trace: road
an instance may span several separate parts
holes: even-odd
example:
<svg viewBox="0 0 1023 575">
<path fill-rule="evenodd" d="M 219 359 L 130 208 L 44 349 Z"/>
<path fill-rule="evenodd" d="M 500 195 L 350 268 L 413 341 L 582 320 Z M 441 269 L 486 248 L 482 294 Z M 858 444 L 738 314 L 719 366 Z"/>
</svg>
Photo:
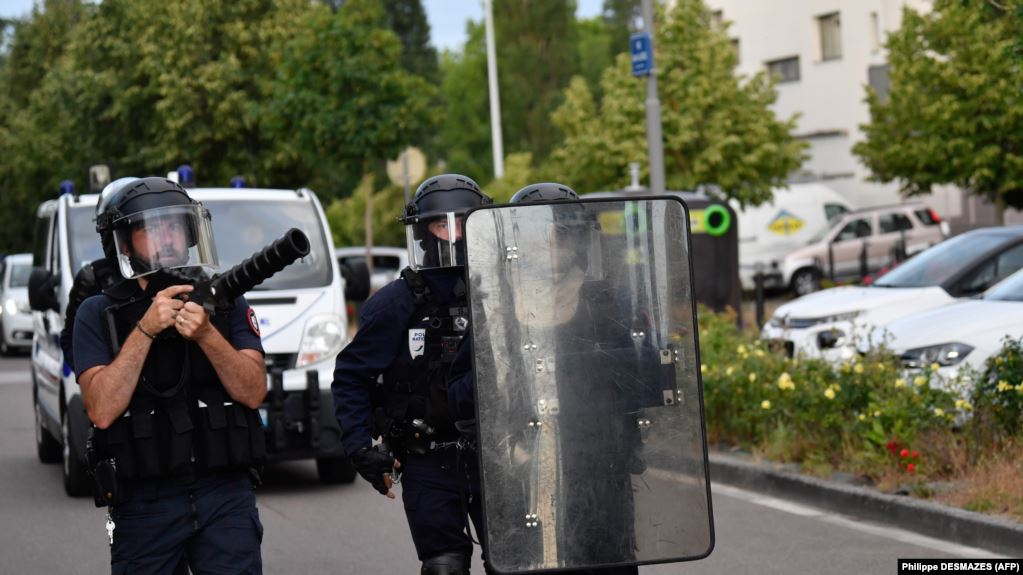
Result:
<svg viewBox="0 0 1023 575">
<path fill-rule="evenodd" d="M 641 574 L 753 574 L 896 573 L 896 558 L 995 557 L 993 553 L 856 520 L 721 485 L 712 486 L 717 547 L 708 559 L 692 563 L 641 567 Z M 352 573 L 418 573 L 419 569 L 399 501 L 386 500 L 361 480 L 351 486 L 319 486 L 312 462 L 293 462 L 268 468 L 265 485 L 258 490 L 258 505 L 266 531 L 262 551 L 266 573 Z M 4 358 L 0 360 L 0 510 L 0 573 L 101 573 L 108 570 L 108 549 L 105 538 L 104 511 L 94 507 L 90 499 L 69 499 L 63 492 L 59 465 L 41 465 L 35 455 L 28 359 Z M 483 573 L 477 556 L 472 572 Z"/>
</svg>

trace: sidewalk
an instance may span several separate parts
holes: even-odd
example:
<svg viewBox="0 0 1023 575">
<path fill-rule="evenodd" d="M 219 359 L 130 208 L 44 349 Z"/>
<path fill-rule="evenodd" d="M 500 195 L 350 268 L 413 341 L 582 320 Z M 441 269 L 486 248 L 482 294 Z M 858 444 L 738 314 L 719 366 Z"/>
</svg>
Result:
<svg viewBox="0 0 1023 575">
<path fill-rule="evenodd" d="M 844 514 L 901 528 L 934 537 L 954 541 L 961 544 L 985 548 L 1013 557 L 1023 557 L 1023 524 L 909 497 L 882 493 L 872 489 L 831 481 L 827 481 L 782 470 L 768 463 L 758 463 L 734 456 L 711 452 L 709 458 L 712 491 L 715 482 L 776 496 Z"/>
</svg>

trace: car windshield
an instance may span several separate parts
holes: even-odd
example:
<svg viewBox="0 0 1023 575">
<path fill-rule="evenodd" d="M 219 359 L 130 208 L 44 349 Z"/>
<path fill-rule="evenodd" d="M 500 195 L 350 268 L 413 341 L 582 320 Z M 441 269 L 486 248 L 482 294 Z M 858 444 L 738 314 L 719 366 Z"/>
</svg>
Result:
<svg viewBox="0 0 1023 575">
<path fill-rule="evenodd" d="M 927 287 L 940 285 L 953 276 L 963 270 L 965 265 L 971 264 L 978 255 L 986 253 L 1015 238 L 999 234 L 982 233 L 960 235 L 945 241 L 919 254 L 882 276 L 873 285 L 877 287 L 903 288 L 916 287 Z"/>
<path fill-rule="evenodd" d="M 9 287 L 13 288 L 28 287 L 28 280 L 32 270 L 31 264 L 14 264 L 11 268 L 9 283 Z"/>
<path fill-rule="evenodd" d="M 298 228 L 309 236 L 311 253 L 255 287 L 254 290 L 274 290 L 328 286 L 332 280 L 332 270 L 327 242 L 313 204 L 308 201 L 235 201 L 211 200 L 203 202 L 210 212 L 221 272 L 226 271 L 280 237 L 291 228 Z M 72 209 L 69 225 L 72 242 L 72 269 L 76 271 L 83 265 L 103 256 L 98 234 L 95 232 L 94 207 Z"/>
<path fill-rule="evenodd" d="M 1010 301 L 1023 301 L 1023 271 L 1019 271 L 1011 275 L 1007 278 L 990 289 L 984 294 L 983 299 L 989 300 Z"/>
</svg>

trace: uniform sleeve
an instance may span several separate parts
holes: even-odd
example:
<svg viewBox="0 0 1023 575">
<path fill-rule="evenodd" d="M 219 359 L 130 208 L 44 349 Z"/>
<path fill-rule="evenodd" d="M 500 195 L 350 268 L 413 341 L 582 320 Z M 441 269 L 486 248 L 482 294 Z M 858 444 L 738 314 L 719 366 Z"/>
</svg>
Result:
<svg viewBox="0 0 1023 575">
<path fill-rule="evenodd" d="M 373 438 L 372 427 L 373 407 L 371 403 L 372 390 L 377 385 L 378 377 L 385 372 L 398 357 L 410 318 L 415 308 L 403 280 L 397 280 L 378 291 L 363 307 L 359 329 L 352 340 L 337 357 L 332 385 L 336 418 L 342 431 L 342 442 L 346 452 L 350 455 L 362 448 L 370 446 Z"/>
<path fill-rule="evenodd" d="M 109 336 L 103 325 L 103 311 L 109 304 L 109 300 L 104 296 L 100 295 L 87 298 L 79 307 L 75 319 L 72 341 L 76 376 L 80 375 L 92 367 L 109 365 L 114 359 Z"/>
<path fill-rule="evenodd" d="M 236 349 L 253 349 L 265 355 L 260 336 L 258 319 L 254 311 L 243 296 L 239 296 L 235 301 L 235 305 L 229 316 L 230 331 L 228 339 Z"/>
</svg>

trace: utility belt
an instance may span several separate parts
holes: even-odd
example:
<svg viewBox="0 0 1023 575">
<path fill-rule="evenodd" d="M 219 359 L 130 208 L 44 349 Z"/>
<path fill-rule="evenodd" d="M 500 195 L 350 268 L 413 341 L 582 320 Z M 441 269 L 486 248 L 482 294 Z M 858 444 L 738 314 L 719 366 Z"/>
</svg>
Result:
<svg viewBox="0 0 1023 575">
<path fill-rule="evenodd" d="M 134 398 L 128 410 L 106 430 L 94 429 L 88 443 L 87 455 L 96 485 L 97 505 L 111 505 L 120 501 L 120 482 L 163 481 L 232 469 L 245 469 L 261 465 L 266 455 L 264 434 L 258 412 L 232 401 L 222 388 L 203 388 L 196 391 L 197 398 L 187 399 L 180 394 L 168 399 Z"/>
</svg>

